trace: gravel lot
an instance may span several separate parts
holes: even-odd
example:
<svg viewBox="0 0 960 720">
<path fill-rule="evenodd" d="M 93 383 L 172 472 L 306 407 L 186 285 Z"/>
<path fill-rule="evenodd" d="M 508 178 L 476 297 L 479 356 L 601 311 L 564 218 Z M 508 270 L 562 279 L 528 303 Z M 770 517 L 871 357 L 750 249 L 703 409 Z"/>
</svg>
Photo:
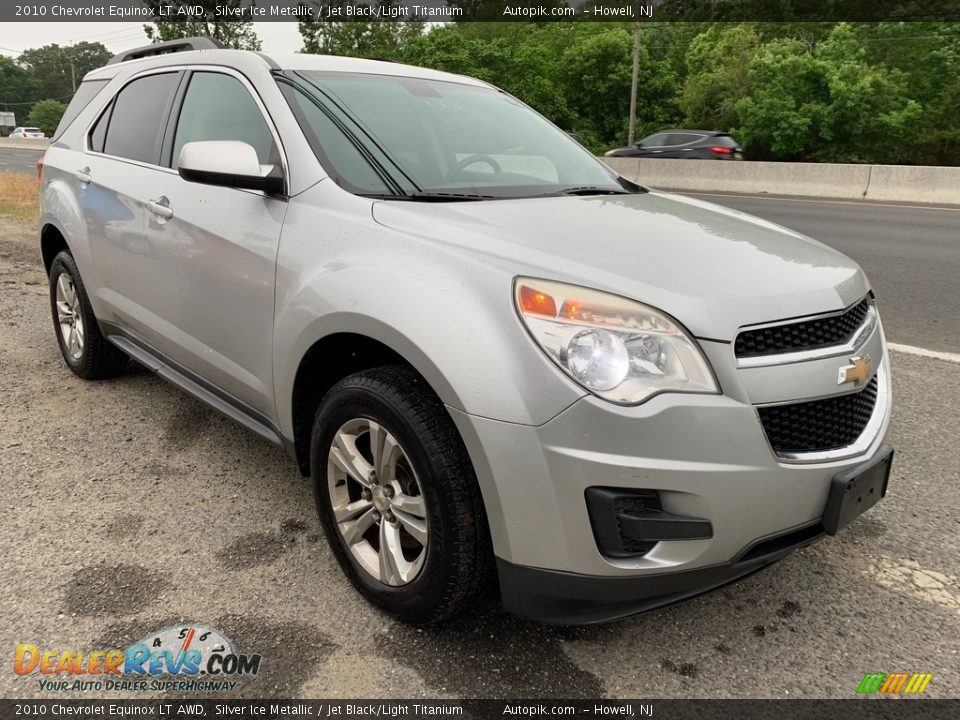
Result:
<svg viewBox="0 0 960 720">
<path fill-rule="evenodd" d="M 250 435 L 135 365 L 118 380 L 90 384 L 68 373 L 53 339 L 45 282 L 31 225 L 0 218 L 0 473 L 6 489 L 0 544 L 0 643 L 9 660 L 18 641 L 64 651 L 122 647 L 152 631 L 185 621 L 220 627 L 243 652 L 263 654 L 262 672 L 228 697 L 850 697 L 865 671 L 933 671 L 927 696 L 960 697 L 960 501 L 960 365 L 900 354 L 893 357 L 897 409 L 891 441 L 899 449 L 888 499 L 838 537 L 821 543 L 742 583 L 685 604 L 612 625 L 571 629 L 541 627 L 512 619 L 490 600 L 461 620 L 421 631 L 393 623 L 366 605 L 342 577 L 320 534 L 308 488 L 284 454 Z M 50 697 L 38 688 L 37 676 L 16 677 L 6 662 L 0 678 L 1 697 Z"/>
</svg>

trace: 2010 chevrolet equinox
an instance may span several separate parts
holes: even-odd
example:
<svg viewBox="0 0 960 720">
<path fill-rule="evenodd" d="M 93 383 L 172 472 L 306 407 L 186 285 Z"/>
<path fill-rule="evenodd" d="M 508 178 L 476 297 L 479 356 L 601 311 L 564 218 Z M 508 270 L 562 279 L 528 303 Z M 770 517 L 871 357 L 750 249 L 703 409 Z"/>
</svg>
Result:
<svg viewBox="0 0 960 720">
<path fill-rule="evenodd" d="M 86 76 L 41 164 L 41 241 L 56 335 L 65 363 L 80 377 L 94 379 L 119 374 L 130 357 L 289 453 L 313 485 L 317 511 L 339 565 L 364 597 L 398 619 L 421 624 L 448 618 L 497 581 L 508 610 L 550 623 L 607 621 L 685 598 L 739 579 L 844 526 L 884 495 L 893 451 L 883 443 L 891 408 L 889 366 L 883 333 L 868 281 L 855 262 L 814 240 L 748 215 L 638 186 L 608 168 L 558 128 L 508 94 L 475 79 L 391 63 L 332 57 L 195 49 L 200 41 L 181 41 L 129 53 Z"/>
</svg>

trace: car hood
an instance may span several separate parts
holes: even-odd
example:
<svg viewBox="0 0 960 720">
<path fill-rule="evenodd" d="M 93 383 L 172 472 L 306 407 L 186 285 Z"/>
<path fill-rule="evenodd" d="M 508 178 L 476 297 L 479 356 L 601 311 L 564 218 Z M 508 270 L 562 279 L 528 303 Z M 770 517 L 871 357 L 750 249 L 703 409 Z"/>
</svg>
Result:
<svg viewBox="0 0 960 720">
<path fill-rule="evenodd" d="M 796 232 L 746 214 L 687 197 L 652 192 L 626 195 L 542 198 L 433 204 L 383 200 L 373 205 L 373 218 L 382 225 L 485 257 L 508 272 L 569 282 L 619 294 L 656 307 L 675 317 L 698 337 L 730 341 L 741 326 L 838 310 L 849 306 L 868 292 L 868 282 L 857 264 L 842 254 Z"/>
</svg>

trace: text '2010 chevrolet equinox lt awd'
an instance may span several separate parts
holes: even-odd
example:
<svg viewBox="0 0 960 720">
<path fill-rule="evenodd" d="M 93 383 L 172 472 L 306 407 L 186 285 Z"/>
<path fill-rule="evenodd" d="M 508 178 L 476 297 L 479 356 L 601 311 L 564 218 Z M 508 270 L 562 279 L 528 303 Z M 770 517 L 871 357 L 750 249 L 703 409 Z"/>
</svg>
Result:
<svg viewBox="0 0 960 720">
<path fill-rule="evenodd" d="M 398 619 L 421 624 L 449 618 L 486 587 L 498 587 L 507 610 L 556 624 L 605 621 L 687 598 L 745 576 L 828 534 L 834 534 L 884 495 L 893 451 L 883 443 L 891 408 L 889 360 L 871 288 L 857 263 L 818 242 L 748 215 L 640 187 L 613 172 L 558 128 L 514 98 L 476 79 L 392 63 L 332 57 L 194 49 L 184 42 L 125 55 L 86 76 L 42 162 L 40 235 L 57 341 L 67 365 L 83 379 L 117 375 L 132 358 L 290 454 L 312 483 L 319 518 L 341 568 L 364 597 Z"/>
</svg>

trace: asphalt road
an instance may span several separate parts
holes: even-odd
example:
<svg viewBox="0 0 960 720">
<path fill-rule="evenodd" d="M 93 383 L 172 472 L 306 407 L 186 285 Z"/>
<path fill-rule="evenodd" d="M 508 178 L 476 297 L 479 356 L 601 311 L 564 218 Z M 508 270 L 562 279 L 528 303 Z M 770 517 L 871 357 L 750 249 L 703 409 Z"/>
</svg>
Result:
<svg viewBox="0 0 960 720">
<path fill-rule="evenodd" d="M 960 208 L 951 208 L 792 198 L 685 193 L 767 219 L 805 234 L 841 251 L 861 264 L 872 283 L 888 339 L 893 342 L 939 351 L 960 353 Z"/>
<path fill-rule="evenodd" d="M 76 379 L 61 362 L 53 337 L 44 277 L 30 224 L 0 219 L 0 470 L 6 492 L 0 504 L 0 645 L 11 657 L 15 643 L 32 642 L 45 649 L 83 651 L 127 646 L 155 630 L 182 623 L 206 623 L 230 635 L 241 652 L 263 654 L 261 675 L 243 682 L 229 697 L 774 697 L 851 697 L 864 672 L 934 672 L 927 696 L 960 697 L 960 444 L 960 364 L 895 352 L 893 373 L 897 403 L 890 441 L 899 449 L 888 497 L 839 536 L 806 549 L 755 577 L 685 604 L 607 626 L 567 629 L 527 624 L 504 614 L 492 599 L 444 626 L 416 630 L 391 621 L 364 603 L 344 579 L 320 535 L 308 486 L 283 454 L 136 366 L 114 381 L 92 383 Z M 41 690 L 36 676 L 19 677 L 0 672 L 0 697 L 75 697 Z M 893 295 L 884 303 L 889 317 L 908 317 Z"/>
<path fill-rule="evenodd" d="M 5 171 L 12 171 L 33 174 L 36 172 L 36 163 L 38 159 L 45 151 L 36 149 L 0 147 L 0 172 Z"/>
</svg>

